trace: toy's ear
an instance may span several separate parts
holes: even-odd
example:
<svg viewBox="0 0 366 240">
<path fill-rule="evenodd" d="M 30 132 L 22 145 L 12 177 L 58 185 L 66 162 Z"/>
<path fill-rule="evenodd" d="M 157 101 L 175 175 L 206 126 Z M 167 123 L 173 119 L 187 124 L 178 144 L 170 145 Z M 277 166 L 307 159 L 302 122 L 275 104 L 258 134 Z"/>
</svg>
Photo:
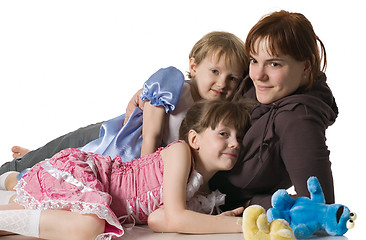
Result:
<svg viewBox="0 0 366 240">
<path fill-rule="evenodd" d="M 290 209 L 295 202 L 295 200 L 289 196 L 288 192 L 287 191 L 283 189 L 279 189 L 272 195 L 271 202 L 273 207 L 280 210 L 286 210 Z"/>
<path fill-rule="evenodd" d="M 319 181 L 317 178 L 317 177 L 312 176 L 307 180 L 307 184 L 310 195 L 311 200 L 317 203 L 324 203 L 325 205 L 325 200 L 323 192 Z"/>
</svg>

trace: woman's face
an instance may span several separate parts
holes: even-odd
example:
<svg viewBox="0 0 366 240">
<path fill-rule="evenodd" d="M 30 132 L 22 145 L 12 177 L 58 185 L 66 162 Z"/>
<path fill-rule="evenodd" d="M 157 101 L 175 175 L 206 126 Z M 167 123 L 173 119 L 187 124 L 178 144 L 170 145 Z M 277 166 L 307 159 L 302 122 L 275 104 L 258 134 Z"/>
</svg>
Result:
<svg viewBox="0 0 366 240">
<path fill-rule="evenodd" d="M 261 104 L 269 104 L 291 94 L 299 88 L 304 86 L 309 82 L 310 65 L 310 61 L 298 61 L 288 55 L 284 55 L 280 53 L 276 56 L 270 55 L 270 51 L 268 49 L 266 40 L 260 40 L 256 42 L 257 54 L 252 54 L 250 57 L 250 63 L 249 74 L 255 86 L 257 99 Z"/>
</svg>

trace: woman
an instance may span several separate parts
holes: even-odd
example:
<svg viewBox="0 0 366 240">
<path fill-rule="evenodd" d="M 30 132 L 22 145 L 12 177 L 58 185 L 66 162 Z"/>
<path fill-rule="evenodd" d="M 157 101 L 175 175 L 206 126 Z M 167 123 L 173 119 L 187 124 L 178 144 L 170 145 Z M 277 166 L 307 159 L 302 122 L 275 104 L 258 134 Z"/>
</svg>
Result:
<svg viewBox="0 0 366 240">
<path fill-rule="evenodd" d="M 266 208 L 271 206 L 270 198 L 277 189 L 287 189 L 293 185 L 298 196 L 308 196 L 306 181 L 309 176 L 316 176 L 320 180 L 327 203 L 334 203 L 334 193 L 333 180 L 329 155 L 326 143 L 325 131 L 327 127 L 334 123 L 338 113 L 337 107 L 331 91 L 326 83 L 326 76 L 322 71 L 326 66 L 326 54 L 324 46 L 320 39 L 315 34 L 311 24 L 302 14 L 279 11 L 264 17 L 250 30 L 245 43 L 246 53 L 250 59 L 249 76 L 243 83 L 241 90 L 237 95 L 257 99 L 259 103 L 252 112 L 252 125 L 243 140 L 244 149 L 240 159 L 231 171 L 218 173 L 211 181 L 211 188 L 216 188 L 227 194 L 225 208 L 232 208 L 233 206 L 259 204 Z"/>
</svg>

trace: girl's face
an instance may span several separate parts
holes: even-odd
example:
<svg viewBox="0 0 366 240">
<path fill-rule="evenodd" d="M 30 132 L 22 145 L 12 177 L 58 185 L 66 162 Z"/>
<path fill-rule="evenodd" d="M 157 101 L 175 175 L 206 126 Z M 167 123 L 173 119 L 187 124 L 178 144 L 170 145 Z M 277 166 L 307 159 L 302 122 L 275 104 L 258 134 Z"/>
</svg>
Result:
<svg viewBox="0 0 366 240">
<path fill-rule="evenodd" d="M 214 53 L 213 56 L 208 56 L 204 59 L 197 65 L 194 58 L 190 58 L 190 73 L 195 82 L 193 85 L 192 93 L 194 100 L 205 99 L 210 100 L 223 99 L 227 99 L 231 98 L 239 83 L 243 77 L 244 70 L 237 66 L 227 66 L 225 60 L 225 56 L 220 57 L 219 61 L 217 61 Z"/>
<path fill-rule="evenodd" d="M 268 104 L 287 96 L 291 94 L 298 89 L 306 85 L 309 81 L 310 65 L 310 61 L 298 61 L 288 55 L 279 54 L 279 56 L 273 56 L 269 54 L 266 40 L 257 41 L 257 54 L 252 54 L 250 57 L 250 61 L 249 74 L 255 86 L 257 99 L 261 104 Z"/>
<path fill-rule="evenodd" d="M 237 160 L 239 152 L 240 144 L 238 138 L 238 133 L 234 128 L 226 126 L 221 123 L 216 126 L 215 130 L 210 128 L 210 127 L 199 133 L 197 133 L 194 144 L 197 144 L 193 147 L 197 150 L 199 157 L 200 161 L 196 163 L 198 169 L 203 167 L 206 170 L 204 171 L 213 173 L 222 170 L 229 170 L 233 167 Z"/>
</svg>

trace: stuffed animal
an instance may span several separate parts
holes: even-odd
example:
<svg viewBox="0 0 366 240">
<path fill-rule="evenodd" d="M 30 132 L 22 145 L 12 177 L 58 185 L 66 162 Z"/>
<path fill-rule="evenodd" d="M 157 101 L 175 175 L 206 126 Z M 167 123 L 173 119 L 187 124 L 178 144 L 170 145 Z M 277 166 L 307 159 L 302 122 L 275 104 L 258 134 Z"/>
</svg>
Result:
<svg viewBox="0 0 366 240">
<path fill-rule="evenodd" d="M 342 235 L 346 233 L 348 229 L 353 228 L 356 217 L 356 214 L 350 211 L 346 206 L 338 204 L 325 204 L 325 198 L 320 183 L 316 177 L 310 177 L 307 182 L 307 186 L 310 194 L 310 198 L 302 197 L 295 199 L 291 198 L 285 190 L 279 190 L 274 193 L 272 197 L 272 204 L 273 208 L 270 208 L 267 212 L 268 221 L 272 221 L 276 219 L 285 219 L 290 225 L 294 233 L 296 238 L 308 238 L 316 232 L 319 231 L 324 231 L 330 235 Z"/>
<path fill-rule="evenodd" d="M 270 224 L 267 220 L 266 212 L 264 208 L 258 205 L 253 205 L 246 208 L 243 214 L 242 225 L 243 233 L 245 240 L 291 240 L 295 239 L 292 230 L 289 225 L 285 220 L 281 219 L 274 220 Z"/>
</svg>

